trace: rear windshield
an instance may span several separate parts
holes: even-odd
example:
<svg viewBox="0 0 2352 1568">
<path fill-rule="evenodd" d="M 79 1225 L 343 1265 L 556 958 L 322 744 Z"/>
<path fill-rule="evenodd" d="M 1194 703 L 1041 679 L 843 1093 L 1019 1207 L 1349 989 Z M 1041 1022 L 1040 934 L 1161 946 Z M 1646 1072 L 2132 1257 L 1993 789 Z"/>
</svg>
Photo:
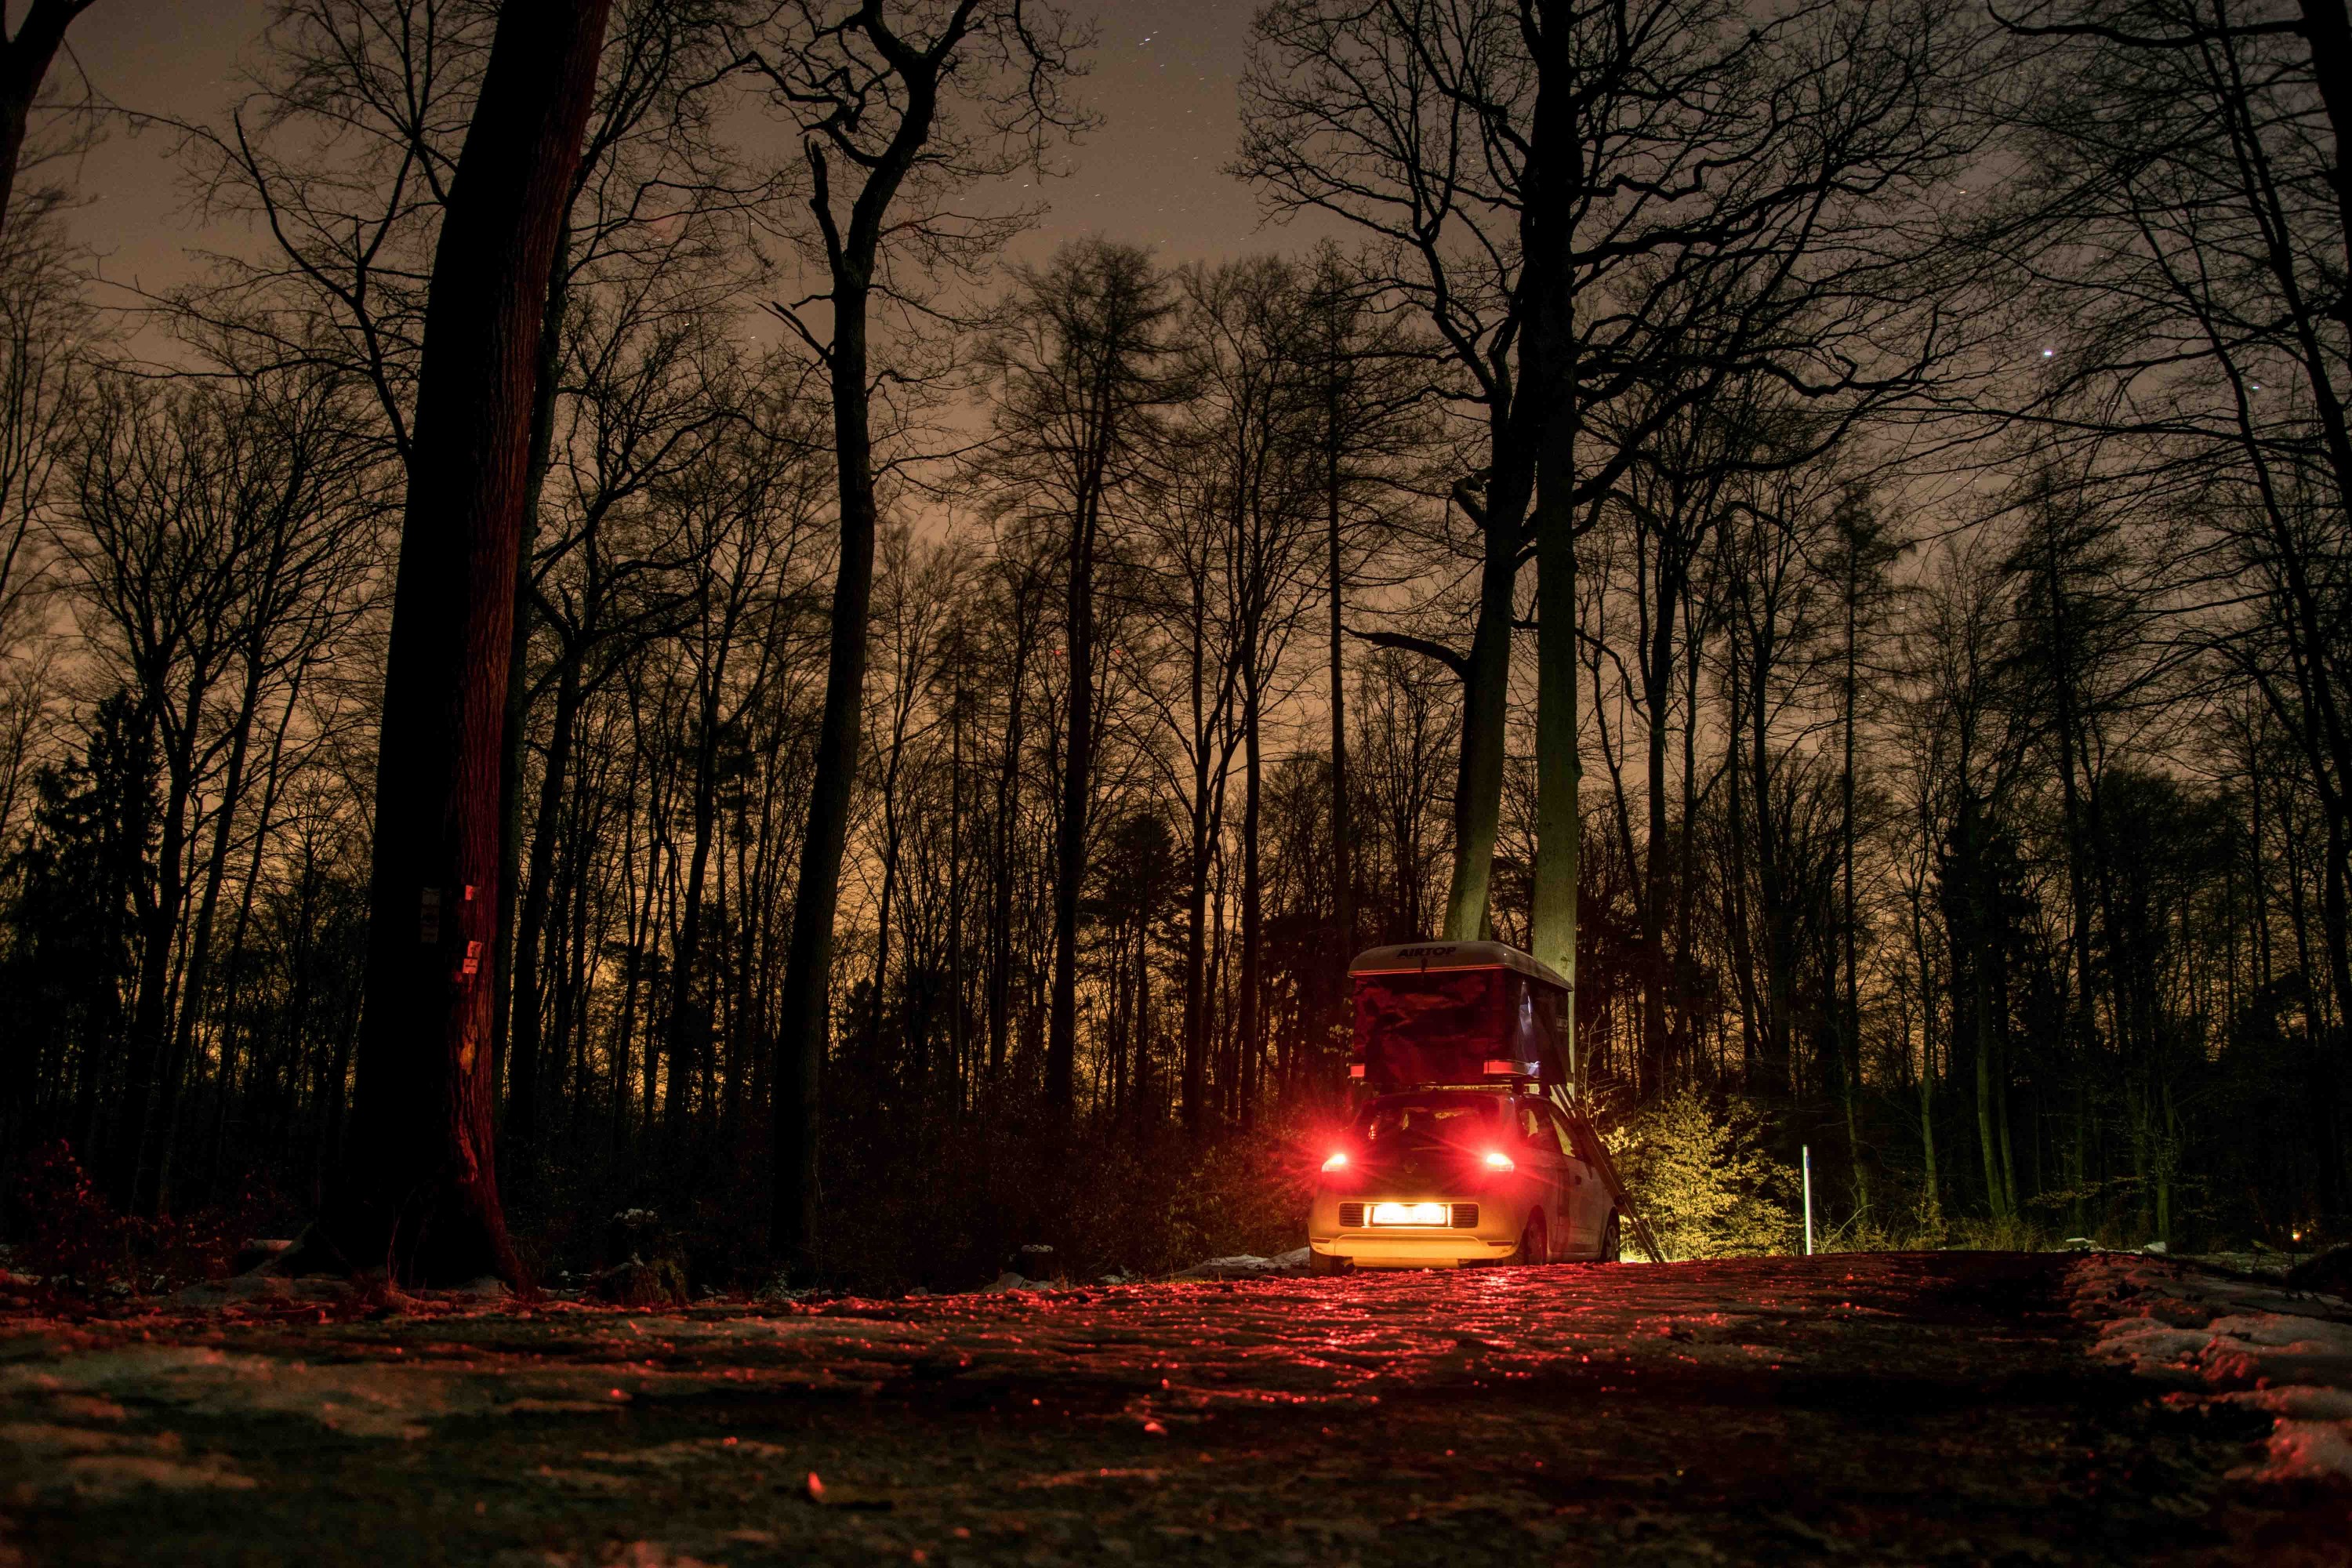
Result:
<svg viewBox="0 0 2352 1568">
<path fill-rule="evenodd" d="M 1381 1101 L 1368 1110 L 1359 1124 L 1359 1134 L 1367 1143 L 1381 1147 L 1402 1148 L 1457 1143 L 1492 1134 L 1498 1100 L 1493 1096 L 1454 1095 Z"/>
</svg>

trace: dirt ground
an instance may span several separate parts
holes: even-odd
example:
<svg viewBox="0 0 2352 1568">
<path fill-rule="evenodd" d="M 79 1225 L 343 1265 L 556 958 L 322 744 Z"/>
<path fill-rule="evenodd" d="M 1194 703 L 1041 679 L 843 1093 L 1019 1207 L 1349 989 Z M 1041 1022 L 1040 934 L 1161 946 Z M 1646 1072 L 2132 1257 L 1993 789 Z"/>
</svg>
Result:
<svg viewBox="0 0 2352 1568">
<path fill-rule="evenodd" d="M 2341 1564 L 2352 1558 L 2352 1496 L 2228 1479 L 2268 1430 L 2263 1416 L 2187 1405 L 2091 1358 L 2060 1297 L 2063 1259 L 1939 1254 L 1412 1273 L 649 1312 L 424 1300 L 395 1311 L 294 1301 L 142 1311 L 78 1321 L 22 1312 L 0 1319 L 0 1568 L 47 1563 L 2058 1563 Z"/>
</svg>

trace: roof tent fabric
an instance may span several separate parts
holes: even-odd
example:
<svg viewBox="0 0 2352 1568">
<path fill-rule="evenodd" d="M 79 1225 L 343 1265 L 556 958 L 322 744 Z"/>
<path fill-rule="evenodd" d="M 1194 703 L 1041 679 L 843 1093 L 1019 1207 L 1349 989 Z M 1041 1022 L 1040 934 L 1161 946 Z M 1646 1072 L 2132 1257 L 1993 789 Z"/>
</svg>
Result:
<svg viewBox="0 0 2352 1568">
<path fill-rule="evenodd" d="M 1354 986 L 1354 1052 L 1368 1087 L 1390 1089 L 1412 1085 L 1473 1084 L 1530 1076 L 1549 1085 L 1566 1081 L 1558 1033 L 1568 993 L 1556 974 L 1524 953 L 1497 943 L 1428 943 L 1372 951 L 1351 965 Z"/>
</svg>

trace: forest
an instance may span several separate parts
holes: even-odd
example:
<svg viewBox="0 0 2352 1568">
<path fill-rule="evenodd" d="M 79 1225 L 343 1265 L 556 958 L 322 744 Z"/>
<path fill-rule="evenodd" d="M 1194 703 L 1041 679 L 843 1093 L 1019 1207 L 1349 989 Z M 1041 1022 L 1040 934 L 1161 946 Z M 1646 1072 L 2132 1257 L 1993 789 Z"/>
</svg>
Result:
<svg viewBox="0 0 2352 1568">
<path fill-rule="evenodd" d="M 1829 1246 L 2314 1245 L 2352 1219 L 2352 31 L 2335 0 L 1273 0 L 1251 16 L 1236 140 L 1210 150 L 1267 217 L 1257 252 L 1173 265 L 1151 233 L 1024 247 L 1064 152 L 1120 107 L 1088 96 L 1091 12 L 1010 0 L 280 0 L 209 118 L 170 121 L 77 88 L 58 39 L 105 23 L 111 0 L 36 0 L 0 52 L 0 1228 L 21 1247 L 71 1224 L 163 1255 L 195 1235 L 319 1235 L 415 1277 L 551 1279 L 602 1264 L 656 1226 L 699 1285 L 791 1278 L 969 1285 L 1034 1245 L 1087 1276 L 1296 1245 L 1311 1151 L 1349 1104 L 1349 955 L 1381 942 L 1494 936 L 1574 978 L 1574 1074 L 1637 1176 L 1713 1162 L 1777 1215 L 1802 1149 Z M 73 151 L 134 128 L 172 146 L 191 210 L 237 240 L 137 298 L 100 278 Z"/>
</svg>

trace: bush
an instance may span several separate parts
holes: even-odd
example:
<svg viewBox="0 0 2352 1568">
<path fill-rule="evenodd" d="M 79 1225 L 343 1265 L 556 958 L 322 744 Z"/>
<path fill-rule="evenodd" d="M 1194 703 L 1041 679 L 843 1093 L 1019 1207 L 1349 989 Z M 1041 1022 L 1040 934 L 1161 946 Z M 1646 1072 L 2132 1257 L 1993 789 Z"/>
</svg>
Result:
<svg viewBox="0 0 2352 1568">
<path fill-rule="evenodd" d="M 1796 1180 L 1790 1170 L 1773 1162 L 1762 1146 L 1760 1120 L 1753 1109 L 1735 1100 L 1718 1106 L 1687 1089 L 1637 1112 L 1602 1136 L 1638 1206 L 1669 1260 L 1787 1252 L 1799 1243 L 1800 1223 L 1788 1203 Z"/>
<path fill-rule="evenodd" d="M 8 1196 L 6 1229 L 16 1240 L 12 1258 L 16 1269 L 40 1279 L 52 1293 L 68 1299 L 93 1299 L 162 1290 L 226 1275 L 239 1239 L 268 1207 L 250 1194 L 190 1215 L 151 1221 L 118 1214 L 100 1193 L 69 1147 L 58 1142 L 37 1151 Z"/>
</svg>

